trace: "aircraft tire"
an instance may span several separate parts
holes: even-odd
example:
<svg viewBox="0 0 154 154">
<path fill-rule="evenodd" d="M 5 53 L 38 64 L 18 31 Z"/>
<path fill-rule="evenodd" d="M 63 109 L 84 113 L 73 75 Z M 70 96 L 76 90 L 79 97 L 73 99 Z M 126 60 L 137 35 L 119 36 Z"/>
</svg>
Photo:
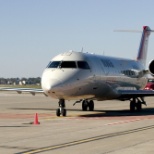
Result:
<svg viewBox="0 0 154 154">
<path fill-rule="evenodd" d="M 135 111 L 136 103 L 133 101 L 131 101 L 130 104 L 130 111 L 133 112 Z"/>
<path fill-rule="evenodd" d="M 66 116 L 66 112 L 67 114 L 66 109 L 63 109 L 62 114 L 64 116 Z"/>
<path fill-rule="evenodd" d="M 60 111 L 59 107 L 56 111 L 56 115 L 59 116 L 60 116 Z"/>
<path fill-rule="evenodd" d="M 87 111 L 88 106 L 88 102 L 85 100 L 83 100 L 82 105 L 82 109 L 83 111 Z"/>
<path fill-rule="evenodd" d="M 89 111 L 93 111 L 94 109 L 94 104 L 93 100 L 90 100 L 88 104 L 89 106 Z"/>
<path fill-rule="evenodd" d="M 142 107 L 142 104 L 139 100 L 136 105 L 137 111 L 141 111 Z"/>
</svg>

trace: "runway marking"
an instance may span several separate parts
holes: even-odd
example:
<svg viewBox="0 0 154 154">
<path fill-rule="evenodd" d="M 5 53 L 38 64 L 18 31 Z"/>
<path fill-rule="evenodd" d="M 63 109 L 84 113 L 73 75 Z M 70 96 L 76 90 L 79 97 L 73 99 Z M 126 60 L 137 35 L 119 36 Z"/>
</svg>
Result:
<svg viewBox="0 0 154 154">
<path fill-rule="evenodd" d="M 111 118 L 105 117 L 103 117 L 99 118 L 101 117 L 97 118 L 87 118 L 83 117 L 85 118 L 81 118 L 79 117 L 80 118 L 74 117 L 68 119 L 79 120 L 121 120 L 123 121 L 118 121 L 105 124 L 103 125 L 116 125 L 128 123 L 133 122 L 144 120 L 147 120 L 154 119 L 154 115 L 150 116 L 126 116 L 119 118 L 118 116 L 116 117 L 109 117 Z M 67 118 L 66 120 L 68 120 Z"/>
<path fill-rule="evenodd" d="M 73 115 L 75 114 L 65 117 L 58 117 L 53 114 L 45 113 L 39 113 L 38 116 L 40 121 L 55 120 L 117 120 L 116 122 L 108 123 L 104 125 L 117 125 L 127 123 L 139 121 L 143 120 L 147 120 L 154 119 L 154 115 L 142 116 L 113 116 L 105 117 L 107 116 L 95 117 L 80 117 L 77 115 Z M 31 114 L 23 114 L 19 113 L 21 114 L 9 113 L 0 113 L 0 119 L 32 119 L 33 121 L 35 114 L 29 113 Z"/>
<path fill-rule="evenodd" d="M 133 133 L 137 132 L 144 131 L 151 129 L 154 129 L 154 125 L 150 125 L 152 126 L 148 126 L 140 128 L 130 130 L 118 132 L 107 134 L 97 136 L 89 138 L 87 138 L 75 141 L 70 142 L 57 145 L 53 145 L 48 147 L 44 147 L 30 150 L 29 151 L 21 152 L 24 154 L 34 154 L 42 152 L 54 150 L 67 147 L 74 146 L 76 145 L 85 143 L 94 141 L 108 138 L 115 137 L 119 136 Z"/>
<path fill-rule="evenodd" d="M 117 125 L 127 123 L 134 122 L 142 120 L 143 119 L 136 119 L 132 120 L 127 120 L 114 122 L 105 124 L 106 125 Z"/>
<path fill-rule="evenodd" d="M 113 116 L 107 117 L 106 116 L 102 117 L 79 117 L 75 116 L 77 117 L 73 117 L 69 116 L 71 117 L 66 117 L 66 120 L 70 120 L 68 119 L 72 120 L 70 119 L 77 120 L 117 120 L 132 121 L 136 121 L 148 119 L 154 119 L 154 115 L 149 115 L 147 116 L 121 116 L 123 117 L 119 116 L 121 117 L 117 116 Z"/>
</svg>

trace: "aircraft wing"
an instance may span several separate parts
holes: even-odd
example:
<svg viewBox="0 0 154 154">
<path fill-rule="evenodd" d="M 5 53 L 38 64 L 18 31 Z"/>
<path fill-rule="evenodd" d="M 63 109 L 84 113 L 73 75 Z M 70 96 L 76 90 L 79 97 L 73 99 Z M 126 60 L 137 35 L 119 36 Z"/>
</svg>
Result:
<svg viewBox="0 0 154 154">
<path fill-rule="evenodd" d="M 28 88 L 14 88 L 6 87 L 2 87 L 1 86 L 0 91 L 15 91 L 20 94 L 23 92 L 28 92 L 32 94 L 33 95 L 35 95 L 37 93 L 44 93 L 42 89 Z"/>
<path fill-rule="evenodd" d="M 126 99 L 130 99 L 134 97 L 143 97 L 150 96 L 154 96 L 154 90 L 120 90 L 118 91 L 119 95 L 119 98 L 117 99 L 125 100 Z"/>
</svg>

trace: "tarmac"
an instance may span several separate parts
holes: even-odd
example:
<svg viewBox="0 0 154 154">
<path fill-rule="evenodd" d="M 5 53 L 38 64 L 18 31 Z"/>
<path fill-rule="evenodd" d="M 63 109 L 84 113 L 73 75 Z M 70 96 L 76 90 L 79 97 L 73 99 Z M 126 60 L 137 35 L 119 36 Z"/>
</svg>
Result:
<svg viewBox="0 0 154 154">
<path fill-rule="evenodd" d="M 148 98 L 144 98 L 148 106 L 144 106 L 142 111 L 133 113 L 129 111 L 129 101 L 116 101 L 112 100 L 108 101 L 95 102 L 95 111 L 82 111 L 81 108 L 82 104 L 77 104 L 73 106 L 74 101 L 66 101 L 67 115 L 66 117 L 56 117 L 56 110 L 58 107 L 58 100 L 50 98 L 40 94 L 33 96 L 30 94 L 18 94 L 14 92 L 0 92 L 0 154 L 35 154 L 37 153 L 46 154 L 92 154 L 154 154 L 154 97 Z M 37 117 L 39 124 L 34 124 Z"/>
</svg>

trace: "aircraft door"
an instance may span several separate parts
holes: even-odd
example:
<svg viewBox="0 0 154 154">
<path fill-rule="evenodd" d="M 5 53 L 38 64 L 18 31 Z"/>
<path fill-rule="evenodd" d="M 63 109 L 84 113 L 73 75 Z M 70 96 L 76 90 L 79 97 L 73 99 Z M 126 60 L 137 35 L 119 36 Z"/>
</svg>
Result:
<svg viewBox="0 0 154 154">
<path fill-rule="evenodd" d="M 102 71 L 103 69 L 103 74 L 107 76 L 109 74 L 109 70 L 108 63 L 106 59 L 101 59 L 100 62 L 102 64 L 100 64 Z"/>
<path fill-rule="evenodd" d="M 94 87 L 95 88 L 97 89 L 99 82 L 100 80 L 101 82 L 101 77 L 104 73 L 104 69 L 100 66 L 100 62 L 97 57 L 93 56 L 94 57 L 90 57 L 88 60 L 91 70 L 91 74 L 93 75 Z"/>
<path fill-rule="evenodd" d="M 104 67 L 102 60 L 100 60 L 100 64 L 99 64 L 102 72 L 102 76 L 104 73 L 104 75 L 108 75 L 109 71 L 108 68 Z"/>
<path fill-rule="evenodd" d="M 91 72 L 91 73 L 93 76 L 94 78 L 95 76 L 97 73 L 97 71 L 96 62 L 94 58 L 92 59 L 88 58 L 88 60 L 87 60 L 90 66 Z"/>
</svg>

